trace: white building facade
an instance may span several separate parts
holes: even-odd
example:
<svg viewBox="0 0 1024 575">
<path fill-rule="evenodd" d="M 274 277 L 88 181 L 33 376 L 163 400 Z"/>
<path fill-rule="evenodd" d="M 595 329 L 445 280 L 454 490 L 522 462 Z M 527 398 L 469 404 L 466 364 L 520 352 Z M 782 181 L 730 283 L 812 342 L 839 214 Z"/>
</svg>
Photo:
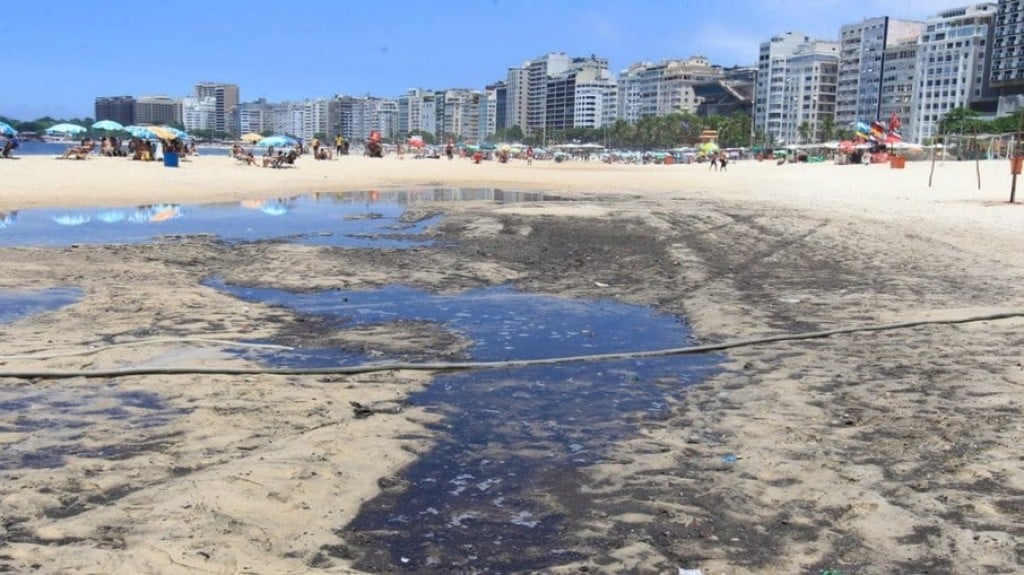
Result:
<svg viewBox="0 0 1024 575">
<path fill-rule="evenodd" d="M 922 142 L 938 136 L 940 120 L 953 109 L 969 106 L 970 101 L 981 97 L 987 69 L 985 61 L 989 34 L 997 9 L 996 3 L 980 3 L 941 12 L 926 22 L 926 29 L 920 38 L 918 47 L 911 138 L 916 142 Z"/>
</svg>

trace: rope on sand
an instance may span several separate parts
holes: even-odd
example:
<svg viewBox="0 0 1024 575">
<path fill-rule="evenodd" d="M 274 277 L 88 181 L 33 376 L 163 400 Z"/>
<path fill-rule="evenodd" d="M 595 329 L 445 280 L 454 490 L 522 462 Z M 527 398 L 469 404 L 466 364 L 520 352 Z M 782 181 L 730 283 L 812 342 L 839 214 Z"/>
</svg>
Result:
<svg viewBox="0 0 1024 575">
<path fill-rule="evenodd" d="M 728 341 L 714 344 L 656 350 L 585 355 L 539 359 L 480 362 L 388 363 L 318 368 L 295 368 L 146 366 L 98 370 L 77 370 L 0 371 L 0 378 L 35 379 L 98 378 L 151 375 L 343 375 L 406 370 L 431 371 L 454 371 L 511 368 L 593 361 L 603 361 L 699 354 L 776 342 L 818 339 L 850 333 L 892 331 L 928 325 L 964 324 L 1024 317 L 1024 311 L 1007 311 L 996 313 L 955 318 L 916 320 L 896 323 L 868 325 Z M 233 345 L 241 344 L 217 340 L 204 340 Z M 190 341 L 189 337 L 178 340 L 172 339 L 166 341 Z"/>
<path fill-rule="evenodd" d="M 243 347 L 267 349 L 290 350 L 295 348 L 279 345 L 242 342 L 210 338 L 188 337 L 178 338 L 157 338 L 138 340 L 131 342 L 98 346 L 89 349 L 61 352 L 0 356 L 0 361 L 27 359 L 32 360 L 39 360 L 78 356 L 91 355 L 118 348 L 171 343 L 199 343 L 219 345 L 229 345 L 235 347 Z"/>
</svg>

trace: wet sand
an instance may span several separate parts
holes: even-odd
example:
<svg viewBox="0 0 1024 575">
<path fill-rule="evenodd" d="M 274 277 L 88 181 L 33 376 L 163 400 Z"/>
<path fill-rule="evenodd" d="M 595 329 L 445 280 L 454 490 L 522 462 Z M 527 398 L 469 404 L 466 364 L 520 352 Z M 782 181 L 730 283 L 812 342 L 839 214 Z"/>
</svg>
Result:
<svg viewBox="0 0 1024 575">
<path fill-rule="evenodd" d="M 242 302 L 198 284 L 215 273 L 236 284 L 307 290 L 370 287 L 396 283 L 449 292 L 497 284 L 571 297 L 612 297 L 686 316 L 702 341 L 709 342 L 937 317 L 965 317 L 1021 307 L 1024 206 L 1007 204 L 1010 182 L 1006 162 L 981 162 L 982 190 L 977 189 L 975 163 L 938 163 L 929 189 L 929 163 L 908 163 L 906 168 L 734 162 L 726 173 L 708 172 L 706 166 L 611 166 L 595 163 L 473 164 L 467 161 L 346 158 L 277 170 L 241 166 L 228 157 L 199 157 L 177 169 L 104 157 L 79 162 L 30 157 L 0 163 L 0 211 L 40 207 L 236 201 L 314 192 L 440 186 L 549 191 L 573 202 L 503 205 L 475 202 L 416 208 L 447 213 L 433 233 L 455 247 L 358 251 L 275 244 L 228 247 L 208 238 L 172 240 L 158 245 L 0 249 L 0 289 L 79 286 L 86 294 L 79 304 L 2 326 L 0 370 L 113 368 L 135 365 L 243 366 L 216 345 L 199 345 L 184 338 L 267 339 L 298 346 L 327 341 L 396 353 L 431 351 L 442 358 L 457 357 L 463 343 L 414 325 L 383 332 L 340 333 L 279 309 Z M 1015 572 L 1024 564 L 1024 489 L 1021 457 L 1021 319 L 846 335 L 733 349 L 723 373 L 693 387 L 665 420 L 639 422 L 639 437 L 621 444 L 605 461 L 553 484 L 552 497 L 573 519 L 569 536 L 588 559 L 549 569 L 559 573 L 664 573 L 688 566 L 709 573 L 892 572 Z M 0 567 L 43 572 L 354 572 L 369 565 L 342 530 L 360 506 L 436 439 L 435 414 L 402 403 L 407 394 L 428 382 L 428 373 L 387 372 L 361 376 L 141 376 L 112 379 L 1 379 L 10 408 L 0 412 L 0 440 L 4 453 Z M 133 342 L 139 345 L 41 361 L 9 357 Z M 382 406 L 383 413 L 356 419 L 350 401 Z M 153 404 L 139 405 L 138 394 L 156 394 Z M 144 343 L 153 338 L 182 338 L 178 342 Z"/>
</svg>

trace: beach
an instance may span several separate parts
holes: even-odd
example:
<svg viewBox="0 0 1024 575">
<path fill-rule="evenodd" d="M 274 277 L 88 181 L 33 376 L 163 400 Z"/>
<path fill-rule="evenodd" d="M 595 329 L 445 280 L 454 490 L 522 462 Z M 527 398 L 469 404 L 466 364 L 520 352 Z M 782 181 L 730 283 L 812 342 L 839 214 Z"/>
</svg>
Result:
<svg viewBox="0 0 1024 575">
<path fill-rule="evenodd" d="M 409 250 L 335 250 L 278 242 L 226 245 L 206 236 L 135 245 L 0 248 L 0 291 L 71 285 L 84 291 L 79 303 L 3 325 L 0 371 L 111 369 L 139 365 L 247 366 L 246 360 L 189 339 L 264 340 L 299 346 L 322 343 L 441 359 L 458 357 L 466 342 L 419 324 L 341 332 L 278 307 L 236 299 L 200 283 L 214 274 L 235 285 L 306 291 L 404 285 L 445 293 L 509 284 L 523 291 L 576 298 L 612 298 L 684 317 L 701 344 L 921 320 L 962 320 L 1022 309 L 1024 198 L 1011 205 L 1009 162 L 908 162 L 905 168 L 738 161 L 719 173 L 705 165 L 610 165 L 597 162 L 490 162 L 350 157 L 320 162 L 302 156 L 292 169 L 245 167 L 226 155 L 193 157 L 177 168 L 116 158 L 0 160 L 0 213 L 36 208 L 239 202 L 306 194 L 441 187 L 538 191 L 569 201 L 503 204 L 481 201 L 416 205 L 407 217 L 445 216 L 429 233 L 441 243 Z M 637 433 L 594 464 L 559 479 L 551 497 L 572 521 L 564 536 L 580 554 L 543 570 L 552 573 L 675 573 L 678 568 L 702 569 L 705 574 L 786 573 L 1018 573 L 1024 564 L 1024 461 L 1020 456 L 1023 375 L 1020 316 L 737 346 L 725 351 L 722 371 L 693 385 L 658 418 L 637 418 Z M 241 573 L 474 572 L 472 562 L 446 568 L 376 564 L 343 529 L 364 503 L 399 482 L 402 470 L 439 440 L 438 413 L 404 401 L 431 381 L 427 371 L 397 370 L 354 375 L 145 375 L 106 379 L 0 378 L 8 394 L 90 402 L 97 408 L 74 414 L 79 427 L 28 426 L 19 419 L 43 409 L 27 400 L 0 412 L 0 444 L 7 452 L 47 453 L 60 463 L 0 470 L 0 569 L 49 573 Z M 101 415 L 123 394 L 153 394 L 163 416 L 155 426 Z M 381 408 L 372 417 L 355 417 L 352 401 Z M 86 353 L 39 360 L 28 356 L 65 351 Z"/>
</svg>

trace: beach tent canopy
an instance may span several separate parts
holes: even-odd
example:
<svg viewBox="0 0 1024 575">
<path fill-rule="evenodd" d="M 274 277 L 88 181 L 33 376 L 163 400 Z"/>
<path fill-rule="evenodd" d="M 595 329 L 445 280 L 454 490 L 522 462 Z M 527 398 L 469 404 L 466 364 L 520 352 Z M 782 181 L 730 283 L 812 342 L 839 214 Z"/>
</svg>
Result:
<svg viewBox="0 0 1024 575">
<path fill-rule="evenodd" d="M 49 134 L 79 134 L 87 131 L 86 127 L 74 124 L 66 123 L 60 123 L 46 129 L 45 132 Z"/>
<path fill-rule="evenodd" d="M 114 131 L 119 131 L 124 130 L 124 126 L 116 121 L 110 120 L 103 120 L 95 122 L 91 125 L 91 129 L 95 130 Z"/>
</svg>

